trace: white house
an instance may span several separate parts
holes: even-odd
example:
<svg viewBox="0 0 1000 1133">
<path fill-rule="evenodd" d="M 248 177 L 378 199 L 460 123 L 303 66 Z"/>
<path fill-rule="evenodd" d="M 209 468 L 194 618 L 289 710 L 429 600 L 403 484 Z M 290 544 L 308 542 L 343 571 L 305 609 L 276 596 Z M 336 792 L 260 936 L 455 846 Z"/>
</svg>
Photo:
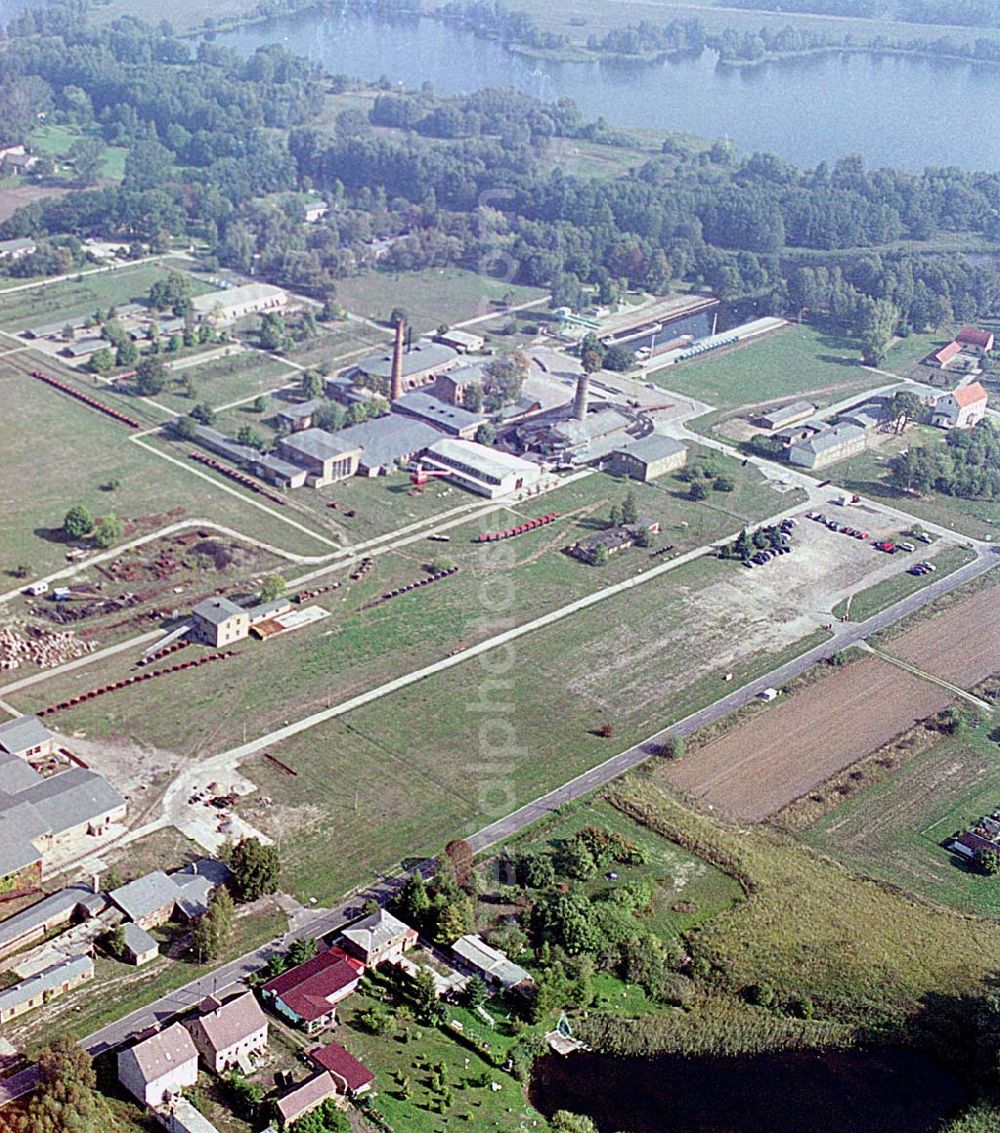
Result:
<svg viewBox="0 0 1000 1133">
<path fill-rule="evenodd" d="M 359 958 L 369 967 L 375 967 L 383 963 L 394 963 L 399 961 L 407 950 L 416 944 L 418 937 L 417 931 L 384 909 L 380 909 L 369 916 L 343 930 L 346 950 Z"/>
<path fill-rule="evenodd" d="M 252 992 L 247 992 L 223 1003 L 211 997 L 203 1002 L 200 1014 L 186 1025 L 194 1043 L 207 1066 L 217 1074 L 238 1066 L 247 1071 L 251 1068 L 250 1058 L 267 1047 L 268 1021 Z"/>
<path fill-rule="evenodd" d="M 185 1088 L 196 1084 L 198 1072 L 198 1052 L 187 1030 L 177 1022 L 164 1030 L 118 1054 L 118 1078 L 122 1085 L 141 1103 L 156 1108 Z"/>
<path fill-rule="evenodd" d="M 958 428 L 971 428 L 983 420 L 986 414 L 988 397 L 985 388 L 978 382 L 973 382 L 939 398 L 936 404 L 933 416 L 933 424 L 945 429 Z"/>
</svg>

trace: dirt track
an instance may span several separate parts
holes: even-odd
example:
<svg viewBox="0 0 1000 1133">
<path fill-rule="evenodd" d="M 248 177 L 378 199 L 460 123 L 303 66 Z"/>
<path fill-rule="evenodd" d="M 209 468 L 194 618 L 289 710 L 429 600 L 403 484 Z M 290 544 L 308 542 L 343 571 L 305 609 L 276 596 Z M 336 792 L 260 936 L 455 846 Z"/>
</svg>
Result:
<svg viewBox="0 0 1000 1133">
<path fill-rule="evenodd" d="M 735 818 L 761 821 L 911 726 L 913 722 L 944 708 L 951 698 L 947 692 L 886 663 L 874 659 L 857 662 L 790 697 L 788 701 L 759 715 L 727 735 L 662 771 L 669 783 Z"/>
<path fill-rule="evenodd" d="M 933 618 L 894 641 L 888 648 L 893 654 L 932 674 L 962 687 L 970 687 L 1000 670 L 1000 585 L 981 592 L 963 603 Z"/>
</svg>

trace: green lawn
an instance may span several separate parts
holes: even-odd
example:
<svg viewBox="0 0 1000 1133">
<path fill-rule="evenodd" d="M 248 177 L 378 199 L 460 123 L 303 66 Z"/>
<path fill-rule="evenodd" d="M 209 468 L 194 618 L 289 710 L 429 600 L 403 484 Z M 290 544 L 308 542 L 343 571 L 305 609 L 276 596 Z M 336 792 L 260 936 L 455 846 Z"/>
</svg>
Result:
<svg viewBox="0 0 1000 1133">
<path fill-rule="evenodd" d="M 922 588 L 930 583 L 945 577 L 974 559 L 976 553 L 965 548 L 950 548 L 931 558 L 938 571 L 918 576 L 908 573 L 908 567 L 920 559 L 923 548 L 918 544 L 918 551 L 903 558 L 896 556 L 901 565 L 899 574 L 853 595 L 849 606 L 850 620 L 861 622 Z M 837 618 L 848 611 L 847 601 L 837 604 L 832 612 Z"/>
<path fill-rule="evenodd" d="M 310 554 L 322 554 L 325 546 L 231 494 L 215 489 L 181 467 L 166 462 L 130 441 L 130 430 L 0 361 L 0 572 L 24 563 L 37 575 L 65 565 L 66 546 L 56 536 L 68 507 L 81 502 L 97 515 L 111 513 L 137 522 L 141 533 L 187 516 L 209 518 L 242 532 Z M 104 491 L 100 486 L 116 479 L 121 483 L 114 491 Z M 127 411 L 135 410 L 135 399 L 120 398 L 116 404 L 130 402 Z M 102 391 L 97 396 L 111 404 L 115 400 Z M 40 463 L 42 450 L 50 456 Z"/>
<path fill-rule="evenodd" d="M 177 382 L 189 377 L 194 387 L 194 397 L 187 398 L 176 391 L 176 384 L 156 397 L 156 401 L 178 413 L 187 414 L 197 403 L 205 403 L 215 409 L 241 399 L 256 397 L 298 380 L 299 372 L 290 365 L 253 349 L 237 350 L 231 355 L 184 367 L 176 373 Z M 255 414 L 249 423 L 257 423 Z"/>
<path fill-rule="evenodd" d="M 145 298 L 154 282 L 164 277 L 169 270 L 185 270 L 181 263 L 166 258 L 161 262 L 130 265 L 97 271 L 89 271 L 66 280 L 10 294 L 0 293 L 0 330 L 16 331 L 69 318 L 91 314 L 97 309 Z M 191 276 L 194 295 L 213 289 L 196 276 Z"/>
<path fill-rule="evenodd" d="M 31 135 L 31 144 L 40 151 L 49 154 L 58 159 L 65 159 L 74 143 L 85 137 L 101 138 L 101 131 L 96 127 L 86 130 L 72 126 L 46 124 L 37 128 Z M 124 176 L 127 149 L 121 147 L 105 146 L 101 163 L 98 170 L 101 177 L 120 181 Z"/>
<path fill-rule="evenodd" d="M 807 842 L 859 872 L 898 885 L 927 898 L 993 918 L 1000 918 L 1000 889 L 994 879 L 979 875 L 940 843 L 1000 805 L 1000 748 L 986 737 L 987 727 L 943 740 L 919 754 L 862 793 L 840 804 L 802 835 Z"/>
<path fill-rule="evenodd" d="M 937 334 L 929 333 L 927 334 L 913 334 L 896 342 L 888 354 L 881 368 L 906 377 L 915 365 L 937 348 L 944 345 L 950 340 Z"/>
<path fill-rule="evenodd" d="M 666 389 L 701 399 L 718 408 L 734 408 L 815 391 L 846 396 L 850 393 L 885 384 L 885 378 L 858 366 L 859 353 L 856 343 L 844 336 L 832 334 L 807 325 L 792 325 L 716 354 L 653 372 L 648 377 Z"/>
<path fill-rule="evenodd" d="M 511 284 L 460 268 L 451 267 L 413 272 L 375 272 L 338 281 L 337 300 L 351 313 L 385 322 L 394 307 L 404 308 L 416 333 L 431 331 L 442 323 L 450 325 L 494 311 L 493 301 L 510 294 L 514 303 L 544 298 L 546 293 L 539 289 Z"/>
</svg>

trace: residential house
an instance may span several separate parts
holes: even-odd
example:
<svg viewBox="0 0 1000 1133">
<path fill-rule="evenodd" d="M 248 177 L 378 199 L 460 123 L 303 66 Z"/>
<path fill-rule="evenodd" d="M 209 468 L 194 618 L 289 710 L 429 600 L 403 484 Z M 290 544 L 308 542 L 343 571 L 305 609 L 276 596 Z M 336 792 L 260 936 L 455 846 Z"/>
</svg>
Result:
<svg viewBox="0 0 1000 1133">
<path fill-rule="evenodd" d="M 534 986 L 534 979 L 527 970 L 510 960 L 503 951 L 490 946 L 476 934 L 468 934 L 459 938 L 452 946 L 452 951 L 465 969 L 479 976 L 489 984 L 509 990 L 514 989 L 526 991 Z"/>
<path fill-rule="evenodd" d="M 198 1015 L 186 1024 L 193 1041 L 208 1068 L 220 1075 L 236 1066 L 248 1073 L 252 1068 L 252 1057 L 267 1049 L 268 1021 L 252 992 L 246 992 L 222 1003 L 212 996 L 203 1002 Z"/>
<path fill-rule="evenodd" d="M 244 639 L 249 635 L 249 615 L 247 610 L 224 597 L 208 598 L 195 606 L 192 612 L 193 627 L 192 635 L 194 639 L 216 647 L 228 645 Z"/>
<path fill-rule="evenodd" d="M 281 974 L 263 985 L 261 992 L 263 1000 L 285 1019 L 311 1033 L 336 1024 L 336 1005 L 356 990 L 365 969 L 365 964 L 338 948 L 332 948 L 318 954 L 307 961 Z"/>
<path fill-rule="evenodd" d="M 94 962 L 89 956 L 76 956 L 48 967 L 31 976 L 0 991 L 0 1023 L 4 1023 L 39 1006 L 57 996 L 65 993 L 92 979 L 94 975 Z"/>
<path fill-rule="evenodd" d="M 139 925 L 133 922 L 127 922 L 123 925 L 124 943 L 124 951 L 122 959 L 138 967 L 154 960 L 159 954 L 159 946 L 157 941 Z"/>
<path fill-rule="evenodd" d="M 987 392 L 979 382 L 973 382 L 939 398 L 935 407 L 932 420 L 934 425 L 945 429 L 958 428 L 972 428 L 986 417 L 988 397 Z"/>
<path fill-rule="evenodd" d="M 368 967 L 376 967 L 383 963 L 392 963 L 398 961 L 404 953 L 416 944 L 418 937 L 417 931 L 383 908 L 342 930 L 345 950 L 359 958 Z"/>
<path fill-rule="evenodd" d="M 336 1043 L 331 1043 L 308 1050 L 307 1055 L 319 1071 L 325 1071 L 332 1077 L 340 1093 L 352 1099 L 356 1098 L 369 1091 L 375 1076 L 372 1071 L 343 1047 Z"/>
<path fill-rule="evenodd" d="M 329 1099 L 337 1095 L 337 1083 L 327 1071 L 321 1071 L 293 1088 L 276 1102 L 276 1107 L 283 1125 L 288 1126 L 319 1106 Z"/>
<path fill-rule="evenodd" d="M 688 450 L 682 443 L 670 437 L 652 432 L 647 436 L 613 450 L 609 459 L 609 469 L 616 474 L 627 476 L 640 481 L 649 482 L 684 466 L 687 460 Z"/>
<path fill-rule="evenodd" d="M 198 1073 L 198 1052 L 187 1030 L 179 1022 L 172 1025 L 118 1054 L 118 1080 L 142 1104 L 155 1108 L 159 1107 L 186 1088 L 196 1084 Z"/>
<path fill-rule="evenodd" d="M 970 349 L 982 354 L 992 351 L 995 343 L 995 338 L 993 333 L 983 329 L 972 327 L 964 327 L 957 334 L 955 340 L 961 346 L 966 349 Z"/>
</svg>

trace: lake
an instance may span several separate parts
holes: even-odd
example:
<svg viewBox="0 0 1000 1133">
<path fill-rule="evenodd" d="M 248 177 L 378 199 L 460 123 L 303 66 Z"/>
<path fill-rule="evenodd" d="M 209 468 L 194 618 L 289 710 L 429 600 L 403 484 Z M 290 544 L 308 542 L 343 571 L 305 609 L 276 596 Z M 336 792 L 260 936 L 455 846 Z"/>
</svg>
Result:
<svg viewBox="0 0 1000 1133">
<path fill-rule="evenodd" d="M 920 1052 L 900 1050 L 868 1051 L 783 1052 L 738 1058 L 662 1055 L 647 1059 L 626 1058 L 583 1052 L 564 1057 L 548 1054 L 536 1062 L 530 1089 L 531 1103 L 548 1118 L 561 1109 L 591 1116 L 601 1133 L 627 1130 L 631 1133 L 935 1133 L 963 1104 L 964 1094 L 955 1076 Z"/>
<path fill-rule="evenodd" d="M 966 169 L 1000 169 L 1000 131 L 973 128 L 1000 119 L 1000 66 L 925 58 L 843 53 L 795 58 L 748 68 L 720 67 L 715 53 L 654 64 L 613 62 L 557 63 L 527 59 L 450 25 L 426 18 L 392 22 L 311 11 L 220 34 L 216 41 L 247 54 L 263 44 L 276 42 L 323 65 L 327 71 L 417 88 L 427 80 L 441 94 L 457 94 L 487 87 L 512 86 L 542 99 L 573 98 L 588 119 L 603 117 L 614 125 L 681 131 L 708 138 L 729 137 L 742 152 L 771 151 L 802 167 L 862 152 L 869 163 L 915 170 L 928 166 L 956 165 Z"/>
</svg>

